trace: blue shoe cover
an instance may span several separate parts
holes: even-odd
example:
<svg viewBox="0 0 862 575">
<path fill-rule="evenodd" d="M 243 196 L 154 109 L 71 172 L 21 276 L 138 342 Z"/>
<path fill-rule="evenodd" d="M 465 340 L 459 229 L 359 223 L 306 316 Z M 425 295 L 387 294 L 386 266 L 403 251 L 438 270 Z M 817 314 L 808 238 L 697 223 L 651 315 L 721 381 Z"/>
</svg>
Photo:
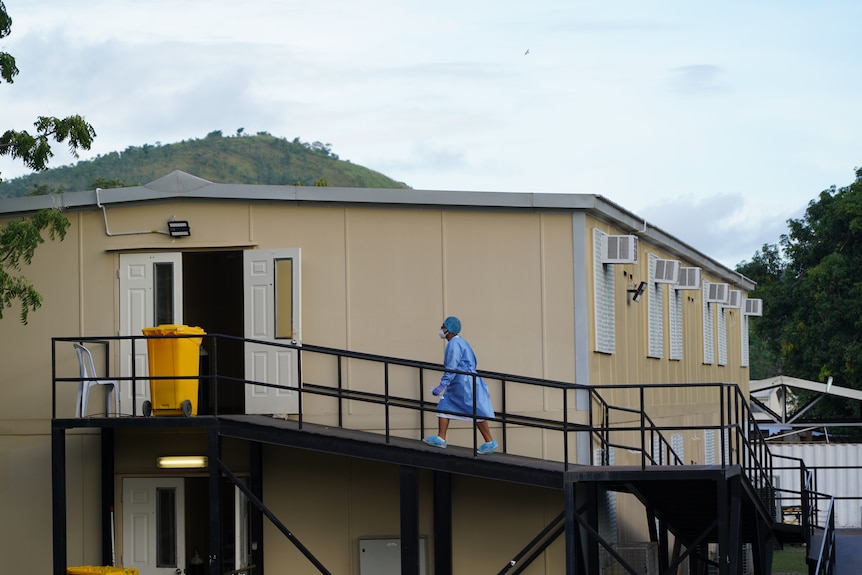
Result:
<svg viewBox="0 0 862 575">
<path fill-rule="evenodd" d="M 440 448 L 447 448 L 447 442 L 438 436 L 435 435 L 433 436 L 424 437 L 423 442 L 429 445 Z"/>
<path fill-rule="evenodd" d="M 478 447 L 478 454 L 488 454 L 492 453 L 496 450 L 498 445 L 496 440 L 492 440 L 492 441 L 485 443 Z"/>
</svg>

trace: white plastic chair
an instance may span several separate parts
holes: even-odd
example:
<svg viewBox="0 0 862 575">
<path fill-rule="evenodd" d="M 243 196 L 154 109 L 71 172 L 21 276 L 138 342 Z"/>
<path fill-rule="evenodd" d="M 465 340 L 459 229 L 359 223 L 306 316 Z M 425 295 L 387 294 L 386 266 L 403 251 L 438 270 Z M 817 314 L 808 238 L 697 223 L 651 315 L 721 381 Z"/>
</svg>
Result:
<svg viewBox="0 0 862 575">
<path fill-rule="evenodd" d="M 74 346 L 79 360 L 81 382 L 80 382 L 76 406 L 76 417 L 86 417 L 88 398 L 90 390 L 93 386 L 100 385 L 111 386 L 111 388 L 106 390 L 106 416 L 110 415 L 110 397 L 109 393 L 113 395 L 114 403 L 114 414 L 119 415 L 119 384 L 117 380 L 98 378 L 94 365 L 91 352 L 84 346 L 75 342 Z"/>
</svg>

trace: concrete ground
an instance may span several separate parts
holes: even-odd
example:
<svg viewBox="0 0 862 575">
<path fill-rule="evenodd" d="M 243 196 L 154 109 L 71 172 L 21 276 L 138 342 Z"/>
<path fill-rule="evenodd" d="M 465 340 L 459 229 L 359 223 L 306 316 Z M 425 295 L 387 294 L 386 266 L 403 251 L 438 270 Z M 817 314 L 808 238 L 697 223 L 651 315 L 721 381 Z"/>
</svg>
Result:
<svg viewBox="0 0 862 575">
<path fill-rule="evenodd" d="M 862 529 L 841 529 L 836 531 L 836 564 L 835 575 L 857 575 L 862 574 Z"/>
</svg>

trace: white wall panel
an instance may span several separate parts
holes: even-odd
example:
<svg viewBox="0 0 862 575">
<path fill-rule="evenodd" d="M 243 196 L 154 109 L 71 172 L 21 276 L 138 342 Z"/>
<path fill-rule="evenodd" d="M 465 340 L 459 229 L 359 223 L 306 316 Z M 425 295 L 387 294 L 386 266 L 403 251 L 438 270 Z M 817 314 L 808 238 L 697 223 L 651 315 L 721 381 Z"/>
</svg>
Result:
<svg viewBox="0 0 862 575">
<path fill-rule="evenodd" d="M 835 519 L 837 528 L 862 528 L 862 444 L 823 444 L 777 443 L 770 445 L 770 451 L 775 454 L 802 459 L 808 468 L 815 470 L 817 479 L 817 492 L 839 497 L 849 497 L 852 499 L 839 499 L 835 501 Z M 798 471 L 787 469 L 776 470 L 781 489 L 800 491 L 800 476 Z M 792 462 L 776 457 L 775 462 L 776 467 L 788 467 Z M 821 520 L 825 519 L 826 507 L 821 508 Z"/>
</svg>

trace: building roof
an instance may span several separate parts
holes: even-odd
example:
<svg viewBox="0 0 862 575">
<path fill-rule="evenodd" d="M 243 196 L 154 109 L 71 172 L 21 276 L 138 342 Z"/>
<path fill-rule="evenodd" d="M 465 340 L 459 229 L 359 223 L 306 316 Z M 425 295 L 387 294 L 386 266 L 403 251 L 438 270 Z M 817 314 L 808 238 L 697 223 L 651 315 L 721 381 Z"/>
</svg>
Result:
<svg viewBox="0 0 862 575">
<path fill-rule="evenodd" d="M 756 283 L 651 224 L 642 218 L 600 195 L 526 192 L 491 192 L 373 188 L 314 187 L 283 185 L 263 185 L 214 183 L 190 174 L 176 170 L 145 185 L 105 190 L 100 189 L 54 195 L 20 197 L 0 200 L 0 216 L 12 217 L 29 214 L 44 208 L 58 207 L 65 210 L 100 209 L 104 206 L 182 199 L 202 200 L 279 201 L 318 204 L 416 206 L 467 208 L 490 210 L 569 212 L 582 211 L 609 222 L 627 233 L 636 235 L 680 258 L 692 262 L 727 282 L 746 290 L 753 290 Z"/>
</svg>

